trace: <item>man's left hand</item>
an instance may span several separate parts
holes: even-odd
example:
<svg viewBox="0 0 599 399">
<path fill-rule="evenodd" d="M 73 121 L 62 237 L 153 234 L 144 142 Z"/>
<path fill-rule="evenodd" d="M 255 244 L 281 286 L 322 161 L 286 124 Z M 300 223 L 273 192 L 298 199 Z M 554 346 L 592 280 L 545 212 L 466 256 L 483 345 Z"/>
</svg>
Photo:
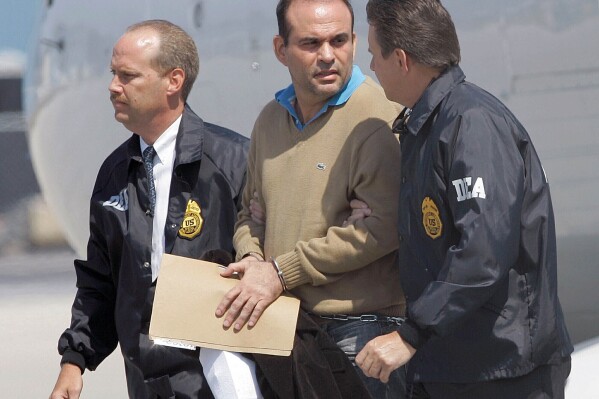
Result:
<svg viewBox="0 0 599 399">
<path fill-rule="evenodd" d="M 345 227 L 352 224 L 358 220 L 361 220 L 371 215 L 372 211 L 365 202 L 361 201 L 357 199 L 350 200 L 350 205 L 352 212 L 350 216 L 343 222 L 342 226 Z"/>
<path fill-rule="evenodd" d="M 416 351 L 413 347 L 403 340 L 396 331 L 391 333 L 377 337 L 368 342 L 355 358 L 355 362 L 359 366 L 366 376 L 379 379 L 384 383 L 389 382 L 389 377 L 392 372 L 406 363 L 412 358 Z"/>
<path fill-rule="evenodd" d="M 252 200 L 250 198 L 249 209 L 251 218 L 256 224 L 260 225 L 264 225 L 266 217 L 265 213 L 260 204 L 257 192 L 254 192 Z"/>
<path fill-rule="evenodd" d="M 215 314 L 220 318 L 226 314 L 223 326 L 226 330 L 234 323 L 234 331 L 240 331 L 247 322 L 249 328 L 253 327 L 267 307 L 281 295 L 283 288 L 273 265 L 267 261 L 260 261 L 249 255 L 239 262 L 230 264 L 225 270 L 220 273 L 222 277 L 231 277 L 236 271 L 241 277 L 240 283 L 226 293 L 217 308 Z"/>
</svg>

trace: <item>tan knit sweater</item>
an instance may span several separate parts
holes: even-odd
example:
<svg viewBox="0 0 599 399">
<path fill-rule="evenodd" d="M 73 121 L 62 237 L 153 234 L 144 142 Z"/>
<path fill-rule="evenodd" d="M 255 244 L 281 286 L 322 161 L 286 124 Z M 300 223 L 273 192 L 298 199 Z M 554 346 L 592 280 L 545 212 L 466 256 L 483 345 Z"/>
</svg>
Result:
<svg viewBox="0 0 599 399">
<path fill-rule="evenodd" d="M 243 208 L 239 215 L 234 241 L 238 260 L 249 252 L 261 253 L 267 258 L 276 257 L 290 291 L 300 298 L 304 309 L 320 314 L 360 314 L 376 312 L 388 315 L 402 315 L 405 304 L 400 286 L 396 254 L 398 236 L 396 228 L 399 192 L 400 162 L 399 142 L 389 127 L 401 109 L 387 100 L 380 86 L 368 77 L 345 104 L 333 107 L 299 132 L 288 111 L 275 101 L 270 102 L 259 115 L 252 133 L 246 185 L 243 197 Z M 349 226 L 340 227 L 351 212 L 349 202 L 355 198 L 365 201 L 372 210 L 372 215 Z M 251 221 L 248 207 L 255 190 L 266 213 L 265 227 Z"/>
</svg>

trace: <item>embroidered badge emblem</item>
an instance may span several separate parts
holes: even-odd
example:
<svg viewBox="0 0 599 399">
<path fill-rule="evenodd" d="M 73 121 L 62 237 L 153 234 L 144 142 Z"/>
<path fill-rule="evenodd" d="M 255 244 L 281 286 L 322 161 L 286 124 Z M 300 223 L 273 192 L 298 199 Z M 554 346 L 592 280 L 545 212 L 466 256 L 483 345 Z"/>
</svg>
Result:
<svg viewBox="0 0 599 399">
<path fill-rule="evenodd" d="M 179 231 L 179 235 L 184 238 L 192 239 L 198 235 L 201 231 L 203 224 L 203 218 L 201 214 L 201 209 L 198 203 L 191 199 L 188 202 L 184 218 L 181 227 Z"/>
<path fill-rule="evenodd" d="M 442 223 L 439 215 L 439 211 L 435 203 L 430 197 L 426 197 L 422 203 L 423 225 L 425 229 L 427 235 L 433 239 L 440 237 L 442 233 Z"/>
<path fill-rule="evenodd" d="M 120 211 L 128 211 L 128 192 L 126 187 L 120 191 L 118 195 L 111 196 L 109 200 L 103 202 L 102 205 L 105 207 L 112 207 Z"/>
</svg>

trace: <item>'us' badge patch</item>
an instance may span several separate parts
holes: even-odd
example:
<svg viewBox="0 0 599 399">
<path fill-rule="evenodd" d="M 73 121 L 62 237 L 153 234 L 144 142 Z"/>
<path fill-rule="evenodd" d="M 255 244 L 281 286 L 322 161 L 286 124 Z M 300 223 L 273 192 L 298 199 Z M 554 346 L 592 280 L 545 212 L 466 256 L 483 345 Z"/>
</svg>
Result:
<svg viewBox="0 0 599 399">
<path fill-rule="evenodd" d="M 439 215 L 439 211 L 435 203 L 430 197 L 426 197 L 422 203 L 423 225 L 425 229 L 427 235 L 433 239 L 440 237 L 442 233 L 442 223 Z"/>
<path fill-rule="evenodd" d="M 201 214 L 201 209 L 198 203 L 194 200 L 190 199 L 187 204 L 185 215 L 179 231 L 179 236 L 184 237 L 182 238 L 192 239 L 198 235 L 201 231 L 203 224 L 203 218 Z"/>
</svg>

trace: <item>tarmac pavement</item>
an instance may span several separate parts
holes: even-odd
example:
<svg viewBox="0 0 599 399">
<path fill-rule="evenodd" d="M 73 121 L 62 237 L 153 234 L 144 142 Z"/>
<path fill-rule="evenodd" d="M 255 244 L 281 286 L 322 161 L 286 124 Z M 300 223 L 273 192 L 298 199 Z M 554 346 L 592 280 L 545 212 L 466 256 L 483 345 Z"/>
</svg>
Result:
<svg viewBox="0 0 599 399">
<path fill-rule="evenodd" d="M 48 398 L 53 388 L 60 369 L 60 357 L 57 351 L 58 338 L 69 324 L 70 318 L 70 309 L 75 293 L 75 272 L 73 267 L 74 253 L 69 250 L 64 250 L 5 257 L 0 257 L 0 396 L 4 398 Z M 118 348 L 93 373 L 88 370 L 84 373 L 84 383 L 81 399 L 127 398 L 125 377 L 122 357 Z"/>
<path fill-rule="evenodd" d="M 0 257 L 0 397 L 24 399 L 49 397 L 59 372 L 60 357 L 57 351 L 57 340 L 70 322 L 70 309 L 76 291 L 73 261 L 76 255 L 70 250 L 36 252 L 29 254 Z M 126 399 L 127 395 L 123 361 L 118 347 L 94 372 L 85 371 L 81 399 Z M 567 390 L 567 398 L 592 398 L 597 390 L 596 381 L 584 374 L 576 377 L 582 371 L 597 370 L 597 348 L 583 356 L 588 358 L 577 358 L 575 353 L 570 383 Z"/>
</svg>

